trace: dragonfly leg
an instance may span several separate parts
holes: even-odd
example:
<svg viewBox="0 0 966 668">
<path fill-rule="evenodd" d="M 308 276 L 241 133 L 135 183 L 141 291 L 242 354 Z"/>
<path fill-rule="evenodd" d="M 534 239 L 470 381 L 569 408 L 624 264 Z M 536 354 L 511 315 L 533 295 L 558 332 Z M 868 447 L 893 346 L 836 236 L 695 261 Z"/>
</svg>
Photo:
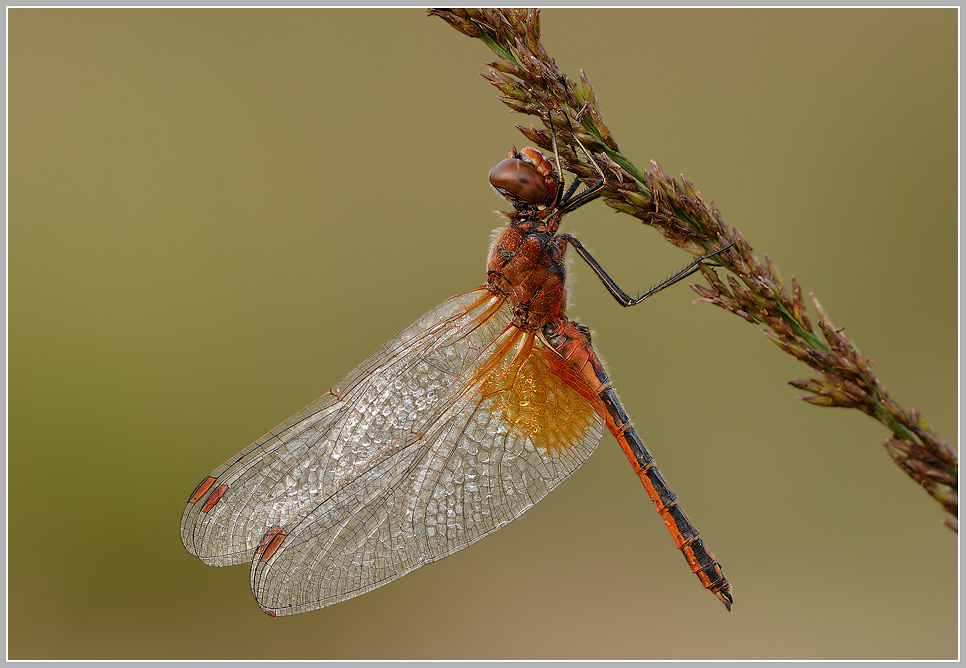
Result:
<svg viewBox="0 0 966 668">
<path fill-rule="evenodd" d="M 682 269 L 664 281 L 650 289 L 644 294 L 636 298 L 632 298 L 619 287 L 616 283 L 603 269 L 584 246 L 574 237 L 568 234 L 560 234 L 560 238 L 573 247 L 583 260 L 592 268 L 606 288 L 622 306 L 628 307 L 637 305 L 649 297 L 697 272 L 700 264 L 730 248 L 732 244 L 714 252 L 697 258 Z"/>
<path fill-rule="evenodd" d="M 570 212 L 596 199 L 602 195 L 602 191 L 606 184 L 606 176 L 591 154 L 577 137 L 566 113 L 561 112 L 568 126 L 571 137 L 581 149 L 598 175 L 599 179 L 595 184 L 575 196 L 575 192 L 581 183 L 580 178 L 575 178 L 564 194 L 560 195 L 562 191 L 558 191 L 558 196 L 555 202 L 560 208 L 560 215 Z M 557 140 L 557 136 L 552 119 L 552 110 L 548 110 L 547 117 L 547 124 L 550 129 L 557 173 L 562 176 L 563 174 Z"/>
</svg>

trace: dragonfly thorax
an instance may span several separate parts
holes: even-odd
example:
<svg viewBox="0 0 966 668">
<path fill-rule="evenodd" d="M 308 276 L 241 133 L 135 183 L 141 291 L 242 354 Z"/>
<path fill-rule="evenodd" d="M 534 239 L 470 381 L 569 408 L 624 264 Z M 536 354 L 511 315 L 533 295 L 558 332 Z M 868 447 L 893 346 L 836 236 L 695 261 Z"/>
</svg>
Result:
<svg viewBox="0 0 966 668">
<path fill-rule="evenodd" d="M 488 284 L 491 289 L 508 300 L 514 309 L 516 326 L 531 331 L 562 320 L 566 305 L 564 254 L 566 241 L 535 225 L 525 224 L 514 224 L 500 233 L 493 244 L 488 264 Z"/>
</svg>

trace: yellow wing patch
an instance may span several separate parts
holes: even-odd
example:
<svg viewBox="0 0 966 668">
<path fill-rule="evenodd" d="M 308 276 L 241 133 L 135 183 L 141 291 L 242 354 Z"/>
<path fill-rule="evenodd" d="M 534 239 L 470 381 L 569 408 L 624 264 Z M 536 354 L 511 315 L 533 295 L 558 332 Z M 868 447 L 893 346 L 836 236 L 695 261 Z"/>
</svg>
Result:
<svg viewBox="0 0 966 668">
<path fill-rule="evenodd" d="M 561 360 L 531 333 L 516 328 L 512 328 L 489 362 L 481 369 L 483 397 L 496 399 L 498 409 L 512 432 L 529 437 L 536 447 L 544 450 L 568 448 L 578 444 L 595 422 L 596 408 L 587 397 L 595 395 L 587 388 L 576 389 L 561 376 Z M 573 382 L 581 380 L 574 374 L 568 374 Z"/>
</svg>

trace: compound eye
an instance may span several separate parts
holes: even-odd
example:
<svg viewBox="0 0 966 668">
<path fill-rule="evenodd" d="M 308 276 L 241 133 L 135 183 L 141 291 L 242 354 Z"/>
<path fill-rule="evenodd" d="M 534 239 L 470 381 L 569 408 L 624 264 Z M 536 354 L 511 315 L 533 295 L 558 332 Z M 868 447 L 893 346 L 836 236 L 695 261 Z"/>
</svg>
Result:
<svg viewBox="0 0 966 668">
<path fill-rule="evenodd" d="M 504 160 L 494 167 L 489 176 L 489 181 L 491 185 L 500 190 L 510 194 L 529 204 L 542 204 L 547 196 L 547 183 L 536 167 L 520 159 L 510 158 Z"/>
</svg>

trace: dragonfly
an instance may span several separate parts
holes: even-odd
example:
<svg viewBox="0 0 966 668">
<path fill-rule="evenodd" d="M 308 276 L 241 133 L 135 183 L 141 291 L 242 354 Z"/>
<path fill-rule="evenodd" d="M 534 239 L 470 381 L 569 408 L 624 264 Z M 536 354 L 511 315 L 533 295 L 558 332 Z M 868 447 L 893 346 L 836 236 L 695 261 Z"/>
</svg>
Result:
<svg viewBox="0 0 966 668">
<path fill-rule="evenodd" d="M 616 438 L 693 573 L 731 611 L 731 584 L 679 504 L 630 421 L 591 342 L 590 329 L 566 317 L 565 251 L 570 246 L 591 268 L 621 305 L 630 307 L 698 270 L 698 265 L 721 251 L 700 258 L 637 299 L 623 292 L 575 237 L 557 232 L 564 215 L 600 197 L 606 176 L 581 143 L 600 180 L 579 190 L 579 178 L 565 188 L 556 136 L 552 131 L 555 164 L 535 148 L 513 149 L 490 173 L 489 182 L 513 207 L 494 239 L 488 260 L 486 284 L 448 299 L 403 329 L 346 375 L 330 391 L 214 470 L 191 492 L 181 521 L 184 547 L 210 566 L 250 563 L 250 586 L 261 609 L 271 617 L 304 613 L 350 599 L 387 584 L 421 566 L 451 555 L 515 520 L 567 478 L 591 455 L 607 430 Z"/>
</svg>

